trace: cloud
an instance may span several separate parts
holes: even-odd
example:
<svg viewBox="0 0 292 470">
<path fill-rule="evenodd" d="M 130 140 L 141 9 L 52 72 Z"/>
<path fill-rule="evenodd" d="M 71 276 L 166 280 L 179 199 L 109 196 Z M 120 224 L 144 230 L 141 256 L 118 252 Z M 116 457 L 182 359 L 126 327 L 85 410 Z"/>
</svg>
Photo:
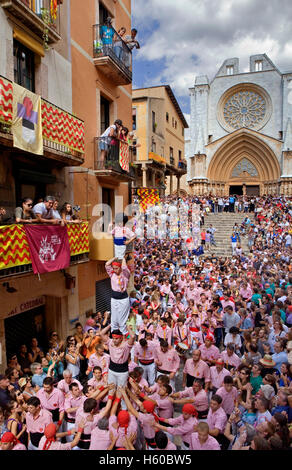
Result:
<svg viewBox="0 0 292 470">
<path fill-rule="evenodd" d="M 277 66 L 283 71 L 291 70 L 292 66 L 291 5 L 291 0 L 229 0 L 158 0 L 134 0 L 133 5 L 133 22 L 138 29 L 142 47 L 137 53 L 135 67 L 139 67 L 140 61 L 151 64 L 151 77 L 148 73 L 146 86 L 161 84 L 170 84 L 178 96 L 187 97 L 189 87 L 193 86 L 196 75 L 208 75 L 211 81 L 225 59 L 233 57 L 240 57 L 240 72 L 248 71 L 249 55 L 266 53 Z M 156 64 L 163 61 L 163 67 Z"/>
</svg>

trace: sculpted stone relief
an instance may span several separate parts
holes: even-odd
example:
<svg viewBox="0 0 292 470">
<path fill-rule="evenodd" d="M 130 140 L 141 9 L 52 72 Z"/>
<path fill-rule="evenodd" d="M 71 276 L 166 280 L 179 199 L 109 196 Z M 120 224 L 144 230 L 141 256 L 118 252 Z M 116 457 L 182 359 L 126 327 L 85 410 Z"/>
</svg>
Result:
<svg viewBox="0 0 292 470">
<path fill-rule="evenodd" d="M 258 173 L 256 168 L 248 159 L 244 158 L 235 166 L 232 172 L 231 177 L 238 177 L 242 175 L 244 173 L 248 174 L 250 176 L 254 177 L 258 176 Z"/>
</svg>

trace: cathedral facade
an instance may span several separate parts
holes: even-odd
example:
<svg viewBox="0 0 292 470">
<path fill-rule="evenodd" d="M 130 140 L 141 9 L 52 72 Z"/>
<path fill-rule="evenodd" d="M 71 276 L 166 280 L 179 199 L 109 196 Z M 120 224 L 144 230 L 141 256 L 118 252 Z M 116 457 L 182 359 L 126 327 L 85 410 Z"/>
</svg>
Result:
<svg viewBox="0 0 292 470">
<path fill-rule="evenodd" d="M 211 83 L 207 76 L 196 76 L 194 87 L 190 89 L 191 105 L 190 138 L 186 151 L 188 167 L 187 180 L 191 193 L 202 195 L 208 193 L 219 195 L 238 194 L 256 195 L 273 194 L 292 195 L 292 73 L 282 73 L 266 55 L 250 56 L 249 72 L 240 73 L 238 58 L 226 59 Z"/>
</svg>

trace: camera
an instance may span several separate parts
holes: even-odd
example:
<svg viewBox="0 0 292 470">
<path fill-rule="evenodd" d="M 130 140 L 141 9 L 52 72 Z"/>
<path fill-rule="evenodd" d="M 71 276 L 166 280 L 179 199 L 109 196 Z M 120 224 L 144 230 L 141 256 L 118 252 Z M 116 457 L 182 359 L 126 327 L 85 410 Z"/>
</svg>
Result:
<svg viewBox="0 0 292 470">
<path fill-rule="evenodd" d="M 79 212 L 81 209 L 81 207 L 77 205 L 75 206 L 73 206 L 73 210 L 76 212 Z"/>
</svg>

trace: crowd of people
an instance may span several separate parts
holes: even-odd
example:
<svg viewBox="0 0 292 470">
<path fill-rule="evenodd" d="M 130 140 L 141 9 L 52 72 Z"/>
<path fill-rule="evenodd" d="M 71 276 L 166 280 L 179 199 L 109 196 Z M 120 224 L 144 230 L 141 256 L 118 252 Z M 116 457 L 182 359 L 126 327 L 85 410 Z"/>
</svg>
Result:
<svg viewBox="0 0 292 470">
<path fill-rule="evenodd" d="M 75 334 L 62 341 L 56 331 L 52 332 L 47 345 L 38 344 L 38 338 L 33 338 L 30 345 L 24 345 L 9 358 L 6 373 L 0 376 L 0 437 L 2 450 L 70 449 L 109 450 L 125 449 L 132 450 L 287 450 L 291 448 L 292 438 L 292 260 L 291 252 L 292 202 L 290 198 L 271 196 L 238 199 L 243 203 L 233 207 L 249 213 L 248 233 L 252 229 L 253 235 L 248 252 L 235 253 L 226 258 L 201 253 L 189 240 L 196 237 L 198 228 L 193 217 L 194 208 L 199 222 L 199 235 L 202 223 L 208 224 L 208 212 L 216 211 L 212 206 L 213 197 L 178 197 L 170 196 L 132 219 L 130 229 L 125 219 L 118 221 L 112 231 L 117 252 L 115 258 L 105 264 L 111 283 L 111 311 L 100 312 L 88 318 L 85 325 L 77 323 Z M 124 252 L 127 243 L 134 243 L 134 249 L 129 256 Z M 178 230 L 174 234 L 173 223 L 176 217 Z M 161 213 L 165 225 L 161 229 Z M 171 211 L 173 207 L 184 210 Z"/>
</svg>

